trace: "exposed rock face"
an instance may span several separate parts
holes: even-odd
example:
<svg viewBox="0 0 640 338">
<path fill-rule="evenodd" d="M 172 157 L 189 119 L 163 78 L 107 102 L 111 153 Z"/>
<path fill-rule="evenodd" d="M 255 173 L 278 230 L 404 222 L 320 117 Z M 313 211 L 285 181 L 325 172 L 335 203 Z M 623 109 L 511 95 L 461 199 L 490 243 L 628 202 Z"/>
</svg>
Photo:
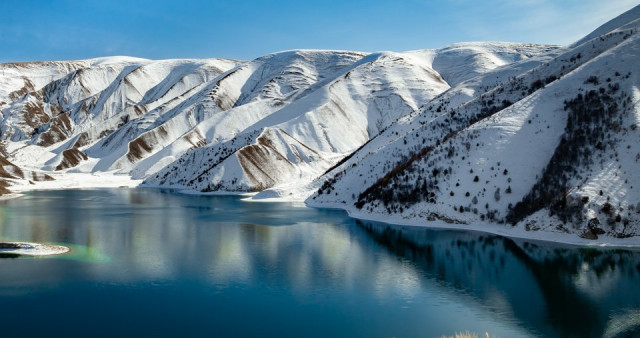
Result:
<svg viewBox="0 0 640 338">
<path fill-rule="evenodd" d="M 454 224 L 497 223 L 533 231 L 553 231 L 591 238 L 604 235 L 625 238 L 640 233 L 640 177 L 636 175 L 640 152 L 637 125 L 640 116 L 637 72 L 640 49 L 640 7 L 636 7 L 569 47 L 506 43 L 463 43 L 436 50 L 372 53 L 341 51 L 299 50 L 270 54 L 249 62 L 219 59 L 158 61 L 121 57 L 65 62 L 0 64 L 4 76 L 0 81 L 0 139 L 6 152 L 0 174 L 8 180 L 43 178 L 46 171 L 100 172 L 111 171 L 141 179 L 148 185 L 203 191 L 264 192 L 261 196 L 293 196 L 315 206 L 338 207 L 394 221 L 432 219 Z"/>
</svg>

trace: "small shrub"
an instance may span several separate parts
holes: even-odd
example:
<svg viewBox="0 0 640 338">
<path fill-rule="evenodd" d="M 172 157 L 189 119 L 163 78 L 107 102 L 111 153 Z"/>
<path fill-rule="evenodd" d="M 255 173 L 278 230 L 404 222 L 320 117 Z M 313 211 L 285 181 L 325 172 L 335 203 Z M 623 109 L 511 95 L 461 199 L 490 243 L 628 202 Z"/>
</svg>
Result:
<svg viewBox="0 0 640 338">
<path fill-rule="evenodd" d="M 597 77 L 592 75 L 587 78 L 584 83 L 587 84 L 599 85 L 599 81 Z"/>
</svg>

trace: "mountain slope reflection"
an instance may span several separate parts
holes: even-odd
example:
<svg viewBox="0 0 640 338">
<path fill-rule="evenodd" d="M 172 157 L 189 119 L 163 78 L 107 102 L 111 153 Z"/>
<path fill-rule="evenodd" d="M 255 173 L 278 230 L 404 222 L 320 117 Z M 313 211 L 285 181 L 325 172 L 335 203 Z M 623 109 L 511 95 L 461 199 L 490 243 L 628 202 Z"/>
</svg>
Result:
<svg viewBox="0 0 640 338">
<path fill-rule="evenodd" d="M 574 336 L 583 337 L 640 335 L 640 320 L 628 313 L 637 313 L 640 306 L 640 253 L 634 251 L 567 248 L 536 244 L 496 236 L 452 231 L 434 231 L 417 227 L 391 226 L 380 223 L 356 221 L 376 241 L 401 258 L 414 262 L 420 269 L 450 292 L 466 294 L 491 311 L 500 315 L 514 316 L 524 326 L 546 336 Z"/>
<path fill-rule="evenodd" d="M 147 334 L 145 323 L 157 323 L 157 335 L 181 334 L 186 321 L 191 331 L 206 336 L 221 329 L 242 336 L 298 335 L 303 336 L 439 336 L 461 331 L 488 332 L 496 336 L 595 336 L 631 333 L 640 298 L 636 252 L 563 249 L 517 242 L 492 236 L 359 222 L 336 210 L 319 210 L 288 203 L 247 203 L 234 196 L 193 196 L 149 189 L 108 189 L 94 190 L 38 191 L 0 203 L 0 240 L 64 243 L 73 249 L 71 254 L 49 259 L 0 259 L 0 303 L 15 310 L 0 319 L 6 334 L 18 333 L 22 323 L 27 326 L 35 317 L 20 315 L 43 304 L 65 302 L 65 310 L 36 317 L 43 329 L 72 317 L 88 325 L 98 325 L 104 336 L 117 333 L 100 325 L 99 318 L 127 322 L 133 333 Z M 180 314 L 163 310 L 167 305 L 180 310 Z M 129 318 L 147 318 L 132 323 Z M 285 326 L 275 325 L 286 318 Z"/>
</svg>

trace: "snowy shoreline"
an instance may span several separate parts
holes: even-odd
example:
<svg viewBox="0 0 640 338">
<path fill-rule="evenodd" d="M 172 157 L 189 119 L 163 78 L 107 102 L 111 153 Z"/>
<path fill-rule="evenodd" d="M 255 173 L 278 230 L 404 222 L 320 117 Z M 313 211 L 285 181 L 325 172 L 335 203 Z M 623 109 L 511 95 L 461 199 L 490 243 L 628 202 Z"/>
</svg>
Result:
<svg viewBox="0 0 640 338">
<path fill-rule="evenodd" d="M 440 220 L 431 221 L 422 219 L 407 219 L 389 216 L 384 216 L 380 219 L 373 218 L 372 215 L 340 208 L 332 208 L 346 211 L 350 217 L 364 221 L 383 223 L 393 226 L 403 226 L 420 227 L 435 230 L 445 230 L 468 231 L 496 235 L 516 240 L 523 240 L 563 246 L 586 248 L 617 249 L 640 250 L 640 237 L 638 236 L 624 239 L 602 236 L 595 240 L 584 239 L 574 234 L 546 231 L 542 230 L 538 231 L 527 231 L 520 228 L 488 223 L 464 224 L 448 223 L 444 221 Z"/>
<path fill-rule="evenodd" d="M 86 189 L 99 188 L 133 188 L 139 186 L 142 180 L 136 180 L 127 175 L 121 175 L 110 172 L 86 173 L 48 173 L 47 174 L 55 179 L 52 181 L 40 181 L 33 184 L 24 183 L 14 185 L 8 188 L 14 193 L 0 197 L 4 199 L 13 198 L 22 196 L 24 192 L 42 190 Z"/>
<path fill-rule="evenodd" d="M 23 242 L 4 242 L 0 241 L 0 258 L 4 255 L 38 256 L 47 256 L 64 254 L 70 252 L 70 248 L 63 246 L 57 245 Z"/>
<path fill-rule="evenodd" d="M 195 191 L 176 190 L 176 193 L 194 195 L 211 195 L 222 196 L 226 195 L 243 196 L 243 202 L 299 203 L 307 207 L 321 209 L 335 209 L 345 211 L 350 217 L 364 221 L 369 221 L 389 224 L 391 226 L 404 226 L 421 227 L 436 230 L 447 230 L 470 231 L 491 234 L 516 239 L 575 247 L 615 249 L 615 248 L 636 250 L 640 249 L 640 236 L 622 239 L 602 236 L 595 240 L 584 239 L 575 234 L 545 231 L 527 231 L 521 228 L 512 227 L 488 223 L 462 224 L 448 223 L 441 220 L 428 221 L 422 218 L 409 219 L 396 216 L 374 215 L 347 209 L 338 205 L 330 206 L 311 206 L 297 198 L 291 198 L 280 196 L 272 198 L 263 198 L 257 199 L 251 198 L 256 194 L 222 192 L 206 193 Z M 143 188 L 162 189 L 162 187 L 150 185 L 141 185 L 142 180 L 135 180 L 126 175 L 105 172 L 92 174 L 78 173 L 71 173 L 51 174 L 56 180 L 11 186 L 14 194 L 2 196 L 2 199 L 20 197 L 26 191 L 104 188 Z"/>
</svg>

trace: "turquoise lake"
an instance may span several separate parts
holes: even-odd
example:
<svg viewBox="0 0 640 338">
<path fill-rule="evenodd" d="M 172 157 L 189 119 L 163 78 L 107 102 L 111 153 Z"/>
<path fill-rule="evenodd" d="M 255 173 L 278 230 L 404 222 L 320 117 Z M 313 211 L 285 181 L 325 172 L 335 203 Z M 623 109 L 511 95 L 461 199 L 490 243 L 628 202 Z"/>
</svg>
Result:
<svg viewBox="0 0 640 338">
<path fill-rule="evenodd" d="M 34 191 L 20 198 L 0 202 L 0 240 L 56 243 L 72 247 L 69 254 L 43 258 L 0 255 L 0 331 L 3 337 L 59 336 L 72 337 L 113 337 L 126 336 L 187 337 L 440 337 L 466 331 L 493 337 L 617 337 L 640 336 L 640 251 L 584 249 L 512 240 L 485 234 L 388 225 L 354 220 L 341 211 L 312 209 L 298 204 L 245 202 L 236 196 L 197 196 L 152 189 L 98 189 L 92 190 Z"/>
</svg>

